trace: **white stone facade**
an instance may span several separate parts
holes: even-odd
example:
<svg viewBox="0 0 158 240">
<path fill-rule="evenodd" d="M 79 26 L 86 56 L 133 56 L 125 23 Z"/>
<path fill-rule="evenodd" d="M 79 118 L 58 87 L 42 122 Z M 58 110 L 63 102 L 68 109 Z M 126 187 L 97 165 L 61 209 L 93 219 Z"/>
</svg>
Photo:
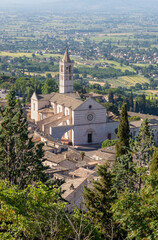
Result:
<svg viewBox="0 0 158 240">
<path fill-rule="evenodd" d="M 108 138 L 111 139 L 116 139 L 115 129 L 119 126 L 117 122 L 107 122 L 107 113 L 105 107 L 98 103 L 92 98 L 90 98 L 83 102 L 80 97 L 73 93 L 73 64 L 70 60 L 67 49 L 63 58 L 60 62 L 60 66 L 59 73 L 60 71 L 59 93 L 54 93 L 46 95 L 38 95 L 34 93 L 31 99 L 31 118 L 34 119 L 38 127 L 43 131 L 45 135 L 50 135 L 55 138 L 59 140 L 66 139 L 74 145 L 93 144 L 104 142 L 103 141 Z"/>
</svg>

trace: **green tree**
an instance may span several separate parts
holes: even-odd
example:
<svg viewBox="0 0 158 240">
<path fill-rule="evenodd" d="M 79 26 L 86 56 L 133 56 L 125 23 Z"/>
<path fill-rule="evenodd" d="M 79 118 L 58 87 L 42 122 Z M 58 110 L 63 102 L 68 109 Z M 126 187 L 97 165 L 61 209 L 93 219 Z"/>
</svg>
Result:
<svg viewBox="0 0 158 240">
<path fill-rule="evenodd" d="M 111 112 L 117 116 L 119 116 L 119 113 L 118 108 L 115 104 L 108 102 L 106 103 L 102 103 L 102 105 L 106 108 L 107 112 Z"/>
<path fill-rule="evenodd" d="M 65 239 L 69 240 L 74 239 L 78 240 L 83 239 L 90 239 L 95 240 L 100 238 L 98 231 L 93 226 L 88 219 L 87 215 L 77 209 L 70 215 L 65 209 L 67 204 L 61 200 L 60 196 L 61 192 L 59 188 L 50 188 L 45 185 L 41 183 L 35 183 L 35 185 L 30 185 L 23 190 L 23 189 L 20 190 L 18 186 L 12 185 L 8 182 L 4 181 L 0 181 L 0 239 L 5 240 L 22 240 L 20 239 L 35 240 L 39 239 L 46 240 L 60 240 Z"/>
<path fill-rule="evenodd" d="M 150 167 L 150 173 L 153 174 L 158 172 L 158 147 L 157 149 L 155 146 L 154 151 L 152 158 L 152 161 Z"/>
<path fill-rule="evenodd" d="M 130 131 L 128 119 L 127 109 L 127 105 L 125 103 L 122 107 L 121 115 L 119 123 L 118 131 L 117 135 L 118 141 L 116 145 L 116 159 L 122 155 L 127 153 L 129 146 Z"/>
<path fill-rule="evenodd" d="M 79 81 L 75 80 L 73 83 L 74 90 L 77 91 L 81 91 L 82 89 L 82 85 Z"/>
<path fill-rule="evenodd" d="M 134 104 L 134 112 L 137 112 L 138 114 L 139 110 L 139 105 L 137 101 L 135 101 Z"/>
<path fill-rule="evenodd" d="M 138 134 L 134 140 L 134 141 L 131 142 L 131 146 L 130 147 L 132 150 L 133 161 L 136 162 L 137 168 L 137 176 L 138 174 L 137 181 L 137 185 L 138 189 L 141 189 L 144 183 L 144 178 L 148 173 L 151 162 L 153 150 L 154 142 L 154 136 L 152 130 L 150 130 L 149 122 L 150 121 L 146 118 L 142 123 Z"/>
<path fill-rule="evenodd" d="M 4 240 L 19 239 L 46 239 L 50 237 L 49 239 L 55 239 L 55 235 L 60 231 L 62 237 L 62 224 L 65 226 L 63 216 L 64 208 L 65 204 L 60 201 L 59 189 L 50 189 L 42 184 L 36 183 L 36 186 L 29 186 L 24 190 L 19 190 L 19 186 L 11 185 L 8 182 L 0 181 L 0 202 L 1 206 L 0 211 L 1 220 L 0 229 L 0 239 Z"/>
<path fill-rule="evenodd" d="M 119 234 L 120 234 L 118 227 L 113 220 L 113 218 L 111 210 L 112 203 L 114 203 L 115 199 L 115 193 L 113 189 L 113 176 L 106 165 L 103 165 L 98 167 L 98 175 L 101 179 L 97 181 L 94 181 L 93 186 L 93 188 L 91 188 L 85 187 L 84 192 L 85 205 L 87 209 L 87 213 L 89 217 L 89 218 L 92 222 L 99 230 L 101 232 L 104 239 L 121 239 Z"/>
<path fill-rule="evenodd" d="M 134 106 L 133 97 L 133 93 L 131 91 L 131 94 L 129 96 L 129 107 L 130 111 L 133 111 Z"/>
<path fill-rule="evenodd" d="M 42 87 L 42 94 L 48 94 L 53 92 L 57 92 L 58 91 L 58 87 L 57 84 L 54 79 L 47 79 L 44 83 Z"/>
<path fill-rule="evenodd" d="M 32 140 L 33 139 L 28 137 L 28 125 L 26 119 L 23 114 L 22 108 L 17 102 L 15 97 L 15 93 L 12 89 L 8 95 L 8 100 L 6 108 L 4 110 L 0 109 L 2 120 L 0 128 L 0 179 L 6 179 L 13 184 L 18 184 L 20 188 L 23 188 L 34 181 L 39 181 L 37 180 L 46 181 L 47 177 L 44 171 L 48 168 L 44 167 L 43 164 L 44 151 L 42 150 L 43 144 L 35 145 Z"/>
<path fill-rule="evenodd" d="M 112 207 L 114 215 L 114 218 L 118 224 L 121 224 L 123 228 L 125 228 L 128 234 L 127 239 L 136 240 L 144 240 L 148 239 L 157 240 L 158 238 L 158 206 L 157 208 L 158 200 L 158 182 L 156 178 L 154 179 L 150 177 L 148 181 L 146 181 L 146 183 L 144 187 L 144 189 L 142 189 L 138 192 L 134 192 L 132 193 L 128 191 L 124 191 L 126 192 L 120 194 L 118 199 Z"/>
<path fill-rule="evenodd" d="M 148 166 L 148 170 L 149 168 L 149 164 L 151 163 L 151 159 L 153 151 L 153 147 L 155 142 L 154 139 L 153 131 L 151 129 L 150 131 L 149 120 L 146 118 L 145 118 L 141 125 L 140 129 L 139 127 L 139 132 L 134 141 L 132 142 L 133 146 L 133 152 L 135 160 L 136 160 L 137 166 Z"/>
<path fill-rule="evenodd" d="M 15 89 L 23 93 L 25 93 L 26 89 L 26 87 L 29 87 L 30 86 L 30 82 L 29 78 L 23 77 L 19 78 L 17 78 L 15 82 Z"/>
<path fill-rule="evenodd" d="M 110 91 L 108 97 L 108 99 L 110 103 L 114 103 L 114 95 L 112 91 Z"/>
<path fill-rule="evenodd" d="M 132 156 L 130 152 L 126 153 L 128 154 L 123 155 L 118 158 L 116 163 L 114 166 L 113 172 L 115 177 L 114 178 L 114 186 L 116 190 L 117 188 L 117 193 L 126 191 L 124 190 L 127 189 L 128 189 L 128 191 L 132 192 L 136 190 L 136 185 L 137 181 L 136 180 L 137 178 L 136 163 L 133 162 L 133 160 Z"/>
<path fill-rule="evenodd" d="M 52 77 L 51 73 L 48 73 L 47 72 L 46 77 L 51 79 Z"/>
</svg>

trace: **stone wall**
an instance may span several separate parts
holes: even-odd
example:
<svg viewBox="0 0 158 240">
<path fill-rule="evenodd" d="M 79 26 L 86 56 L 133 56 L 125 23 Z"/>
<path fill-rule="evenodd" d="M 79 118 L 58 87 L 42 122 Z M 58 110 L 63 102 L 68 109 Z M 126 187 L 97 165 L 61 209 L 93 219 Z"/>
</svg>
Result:
<svg viewBox="0 0 158 240">
<path fill-rule="evenodd" d="M 109 123 L 104 123 L 84 125 L 76 126 L 74 127 L 73 144 L 74 145 L 84 145 L 88 144 L 88 134 L 91 133 L 92 133 L 92 142 L 91 144 L 101 143 L 105 140 L 108 139 L 109 134 L 111 135 L 111 139 L 116 139 L 116 136 L 115 129 L 119 128 L 118 127 L 118 122 L 113 122 Z"/>
<path fill-rule="evenodd" d="M 50 127 L 51 129 L 50 128 L 51 135 L 52 137 L 60 141 L 64 134 L 70 130 L 74 128 L 74 126 L 72 125 L 68 126 L 64 126 Z"/>
<path fill-rule="evenodd" d="M 107 117 L 106 110 L 102 105 L 98 103 L 94 100 L 91 98 L 81 104 L 77 109 L 74 110 L 73 116 L 74 115 L 73 119 L 73 123 L 74 125 L 89 124 L 94 123 L 92 124 L 99 123 L 106 123 L 107 121 Z M 93 115 L 93 117 L 92 121 L 90 121 L 88 120 L 88 116 L 89 114 Z"/>
</svg>

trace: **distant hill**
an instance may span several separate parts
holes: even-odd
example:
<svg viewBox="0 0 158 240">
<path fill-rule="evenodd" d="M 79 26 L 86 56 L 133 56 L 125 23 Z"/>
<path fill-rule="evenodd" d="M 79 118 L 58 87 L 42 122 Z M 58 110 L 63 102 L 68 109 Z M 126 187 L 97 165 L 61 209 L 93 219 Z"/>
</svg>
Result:
<svg viewBox="0 0 158 240">
<path fill-rule="evenodd" d="M 104 10 L 112 12 L 110 11 L 125 11 L 123 12 L 136 11 L 149 12 L 158 10 L 158 1 L 156 0 L 32 0 L 6 0 L 1 2 L 0 3 L 0 7 L 13 8 L 24 8 L 22 7 L 32 8 L 32 7 L 40 9 L 40 8 L 44 9 L 61 10 L 59 11 L 72 10 L 84 11 L 87 10 L 94 11 L 99 10 L 97 11 Z"/>
</svg>

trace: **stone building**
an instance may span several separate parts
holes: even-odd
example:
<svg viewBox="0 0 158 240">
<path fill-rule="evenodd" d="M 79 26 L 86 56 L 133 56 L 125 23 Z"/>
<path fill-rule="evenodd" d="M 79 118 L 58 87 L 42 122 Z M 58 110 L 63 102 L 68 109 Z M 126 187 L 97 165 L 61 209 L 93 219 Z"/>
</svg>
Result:
<svg viewBox="0 0 158 240">
<path fill-rule="evenodd" d="M 59 73 L 60 73 L 59 86 L 59 93 L 54 93 L 43 95 L 39 95 L 34 92 L 34 93 L 31 99 L 31 117 L 35 122 L 40 130 L 46 135 L 49 135 L 56 139 L 61 140 L 61 139 L 66 140 L 74 145 L 80 145 L 101 143 L 106 139 L 115 139 L 116 137 L 115 130 L 118 126 L 118 122 L 108 121 L 107 115 L 106 108 L 97 102 L 91 97 L 84 101 L 81 100 L 78 94 L 73 92 L 73 63 L 70 59 L 67 49 L 63 58 L 60 62 Z"/>
</svg>

